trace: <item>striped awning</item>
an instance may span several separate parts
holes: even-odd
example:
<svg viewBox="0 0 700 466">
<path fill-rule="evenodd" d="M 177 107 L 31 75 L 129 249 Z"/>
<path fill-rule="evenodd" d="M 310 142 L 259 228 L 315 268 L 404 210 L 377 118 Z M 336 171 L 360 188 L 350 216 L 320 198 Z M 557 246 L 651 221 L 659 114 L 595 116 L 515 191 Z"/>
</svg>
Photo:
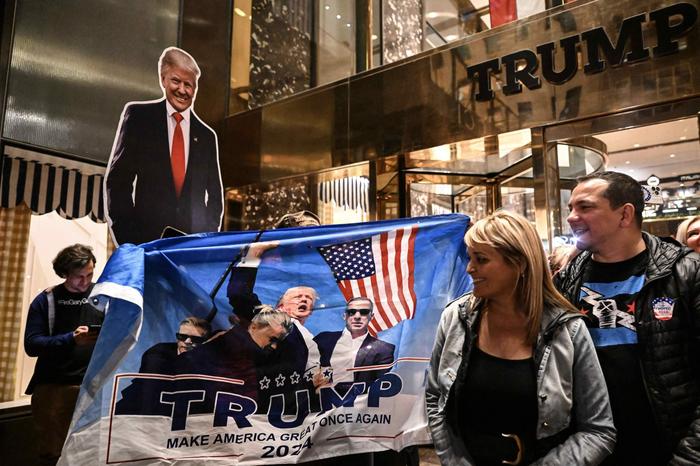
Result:
<svg viewBox="0 0 700 466">
<path fill-rule="evenodd" d="M 89 215 L 92 220 L 101 223 L 106 221 L 104 213 L 102 183 L 104 175 L 104 167 L 100 167 L 42 154 L 32 151 L 6 146 L 2 163 L 2 171 L 0 175 L 0 207 L 12 208 L 23 202 L 35 213 L 44 214 L 55 210 L 61 216 L 67 219 L 79 218 Z"/>
<path fill-rule="evenodd" d="M 334 201 L 337 206 L 350 209 L 360 209 L 364 212 L 369 213 L 369 179 L 362 176 L 349 177 L 336 179 L 319 183 L 318 188 L 318 196 L 320 201 L 329 203 Z"/>
</svg>

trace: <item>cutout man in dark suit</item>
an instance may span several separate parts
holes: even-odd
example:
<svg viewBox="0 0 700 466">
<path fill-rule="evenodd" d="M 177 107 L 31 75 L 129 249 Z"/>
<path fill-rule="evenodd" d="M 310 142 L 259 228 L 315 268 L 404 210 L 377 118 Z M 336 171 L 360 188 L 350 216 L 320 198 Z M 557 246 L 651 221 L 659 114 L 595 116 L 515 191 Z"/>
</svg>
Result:
<svg viewBox="0 0 700 466">
<path fill-rule="evenodd" d="M 197 117 L 192 107 L 196 95 L 197 81 L 201 73 L 194 59 L 181 49 L 171 47 L 165 49 L 159 60 L 160 81 L 165 97 L 157 101 L 131 102 L 125 106 L 117 132 L 105 179 L 105 197 L 107 214 L 114 239 L 118 243 L 141 243 L 160 238 L 164 228 L 170 226 L 187 233 L 219 231 L 223 209 L 222 183 L 220 175 L 216 134 Z"/>
</svg>

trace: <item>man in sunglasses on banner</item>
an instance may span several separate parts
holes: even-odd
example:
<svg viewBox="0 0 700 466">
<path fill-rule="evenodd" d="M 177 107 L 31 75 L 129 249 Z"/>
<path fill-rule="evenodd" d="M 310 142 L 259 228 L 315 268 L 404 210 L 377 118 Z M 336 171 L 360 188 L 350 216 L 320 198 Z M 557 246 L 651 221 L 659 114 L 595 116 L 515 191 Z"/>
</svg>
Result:
<svg viewBox="0 0 700 466">
<path fill-rule="evenodd" d="M 175 374 L 175 357 L 202 344 L 210 337 L 211 331 L 210 323 L 206 320 L 194 317 L 188 317 L 180 322 L 178 331 L 175 333 L 176 342 L 159 343 L 150 348 L 143 354 L 139 371 L 141 373 Z"/>
<path fill-rule="evenodd" d="M 394 354 L 395 346 L 369 335 L 368 326 L 373 316 L 373 302 L 367 297 L 356 297 L 347 302 L 344 315 L 345 329 L 339 332 L 321 332 L 314 339 L 318 345 L 321 356 L 321 366 L 333 368 L 332 384 L 338 392 L 342 394 L 346 393 L 353 383 L 364 382 L 366 391 L 372 382 L 388 371 L 394 360 Z M 374 369 L 363 370 L 362 368 L 370 366 Z"/>
</svg>

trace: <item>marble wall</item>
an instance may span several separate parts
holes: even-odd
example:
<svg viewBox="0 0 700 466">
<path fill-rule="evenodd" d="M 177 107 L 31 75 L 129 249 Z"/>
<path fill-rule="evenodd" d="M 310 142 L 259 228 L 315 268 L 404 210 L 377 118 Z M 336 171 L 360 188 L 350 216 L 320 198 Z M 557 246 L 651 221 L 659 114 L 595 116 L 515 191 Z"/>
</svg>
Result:
<svg viewBox="0 0 700 466">
<path fill-rule="evenodd" d="M 311 84 L 312 11 L 315 2 L 308 0 L 255 0 L 252 4 L 250 83 L 250 98 L 247 105 L 251 109 L 296 93 L 309 88 Z"/>
<path fill-rule="evenodd" d="M 308 181 L 306 177 L 299 179 L 260 185 L 252 185 L 243 189 L 244 196 L 242 218 L 242 230 L 271 229 L 283 215 L 304 210 L 313 210 L 311 198 L 309 194 Z"/>
<path fill-rule="evenodd" d="M 384 64 L 391 63 L 414 55 L 421 52 L 423 39 L 422 0 L 383 0 L 383 39 L 384 43 L 383 56 Z"/>
</svg>

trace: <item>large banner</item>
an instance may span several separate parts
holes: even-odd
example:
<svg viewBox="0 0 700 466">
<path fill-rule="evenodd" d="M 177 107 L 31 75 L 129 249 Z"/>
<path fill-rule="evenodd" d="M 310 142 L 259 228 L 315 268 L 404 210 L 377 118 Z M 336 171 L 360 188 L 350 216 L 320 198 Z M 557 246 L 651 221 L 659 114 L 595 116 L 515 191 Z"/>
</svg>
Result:
<svg viewBox="0 0 700 466">
<path fill-rule="evenodd" d="M 469 284 L 463 238 L 469 219 L 461 214 L 358 224 L 300 228 L 255 232 L 214 233 L 159 240 L 139 246 L 123 245 L 113 254 L 92 294 L 110 297 L 105 321 L 83 384 L 70 431 L 59 465 L 131 464 L 225 464 L 296 463 L 348 454 L 393 449 L 430 442 L 424 406 L 425 375 L 440 314 L 447 303 L 464 293 Z M 247 321 L 245 309 L 261 303 L 279 307 L 295 317 L 285 338 L 273 335 L 274 327 Z M 192 317 L 211 320 L 214 338 L 192 336 L 194 327 L 182 321 Z M 242 257 L 212 301 L 210 294 L 233 258 Z M 249 254 L 260 244 L 272 245 L 256 258 Z"/>
</svg>

